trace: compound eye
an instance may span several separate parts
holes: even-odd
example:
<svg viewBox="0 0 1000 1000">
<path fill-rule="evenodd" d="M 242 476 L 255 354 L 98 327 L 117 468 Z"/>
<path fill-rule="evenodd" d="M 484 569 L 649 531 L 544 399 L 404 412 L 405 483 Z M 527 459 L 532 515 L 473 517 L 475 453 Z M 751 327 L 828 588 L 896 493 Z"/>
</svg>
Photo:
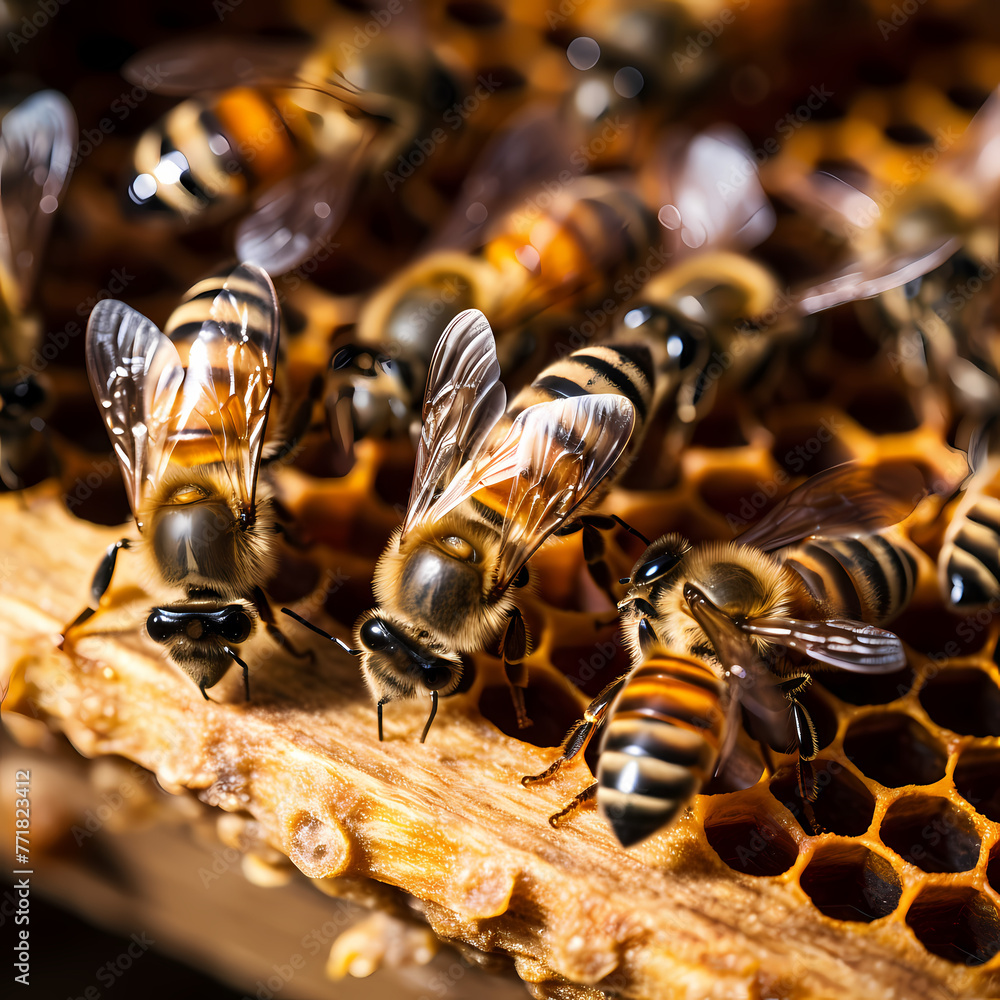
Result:
<svg viewBox="0 0 1000 1000">
<path fill-rule="evenodd" d="M 474 562 L 476 559 L 476 552 L 472 545 L 466 540 L 460 537 L 452 535 L 440 539 L 440 544 L 450 556 L 463 561 Z"/>
<path fill-rule="evenodd" d="M 380 651 L 393 647 L 393 641 L 380 619 L 374 618 L 365 622 L 360 631 L 360 638 L 363 646 L 372 651 Z"/>
<path fill-rule="evenodd" d="M 667 337 L 667 350 L 670 357 L 680 370 L 684 370 L 694 363 L 699 355 L 701 347 L 705 339 L 703 331 L 695 326 L 682 326 L 678 324 L 671 329 Z"/>
<path fill-rule="evenodd" d="M 176 623 L 171 619 L 169 619 L 158 611 L 154 610 L 148 617 L 146 624 L 146 629 L 149 636 L 154 642 L 163 643 L 167 641 L 176 631 Z"/>
<path fill-rule="evenodd" d="M 252 629 L 252 622 L 249 615 L 241 608 L 228 613 L 221 619 L 219 631 L 224 638 L 233 643 L 242 643 L 248 638 Z"/>
<path fill-rule="evenodd" d="M 454 674 L 454 669 L 453 665 L 443 660 L 437 660 L 434 665 L 423 668 L 421 679 L 425 687 L 432 691 L 441 690 L 449 684 Z"/>
<path fill-rule="evenodd" d="M 680 560 L 680 556 L 675 553 L 665 553 L 647 560 L 638 567 L 634 575 L 634 580 L 637 585 L 648 584 L 664 576 L 674 569 Z"/>
</svg>

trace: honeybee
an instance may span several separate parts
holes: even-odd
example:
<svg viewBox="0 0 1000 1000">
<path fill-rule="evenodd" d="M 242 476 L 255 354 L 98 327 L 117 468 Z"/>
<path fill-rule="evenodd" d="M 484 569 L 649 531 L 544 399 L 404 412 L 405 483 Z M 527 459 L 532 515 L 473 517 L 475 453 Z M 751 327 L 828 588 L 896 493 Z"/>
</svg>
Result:
<svg viewBox="0 0 1000 1000">
<path fill-rule="evenodd" d="M 746 712 L 752 734 L 766 744 L 797 750 L 803 799 L 813 801 L 816 794 L 809 767 L 819 750 L 815 727 L 799 697 L 817 664 L 863 673 L 888 673 L 906 665 L 899 637 L 881 628 L 908 603 L 916 578 L 916 561 L 905 548 L 874 532 L 906 517 L 924 494 L 922 476 L 913 465 L 879 471 L 848 464 L 818 474 L 784 497 L 766 516 L 731 542 L 692 543 L 675 533 L 656 539 L 634 565 L 620 609 L 624 637 L 632 655 L 632 670 L 600 693 L 565 742 L 562 754 L 543 774 L 523 778 L 525 785 L 544 780 L 583 752 L 600 724 L 607 719 L 598 760 L 597 781 L 552 818 L 553 825 L 580 803 L 593 797 L 623 846 L 631 846 L 667 825 L 725 761 L 735 742 L 742 708 Z M 816 662 L 797 670 L 784 661 L 788 651 Z"/>
<path fill-rule="evenodd" d="M 96 304 L 88 323 L 85 348 L 89 377 L 122 472 L 140 539 L 123 538 L 111 545 L 95 573 L 91 594 L 96 606 L 110 584 L 121 549 L 136 549 L 145 559 L 158 586 L 173 593 L 174 601 L 152 608 L 144 625 L 151 640 L 165 646 L 170 659 L 194 680 L 205 697 L 234 661 L 242 668 L 246 694 L 249 699 L 249 667 L 235 650 L 255 632 L 259 620 L 278 644 L 291 648 L 276 626 L 261 585 L 275 569 L 276 518 L 271 498 L 258 481 L 279 333 L 279 314 L 275 291 L 265 271 L 254 265 L 240 264 L 222 282 L 196 335 L 171 341 L 146 318 L 120 301 L 107 299 Z M 95 613 L 88 607 L 69 628 L 81 624 Z"/>
<path fill-rule="evenodd" d="M 529 558 L 551 534 L 585 515 L 599 503 L 634 453 L 652 397 L 654 372 L 648 350 L 599 346 L 575 352 L 545 370 L 507 405 L 492 330 L 482 313 L 472 309 L 461 312 L 448 326 L 434 350 L 424 399 L 422 428 L 408 505 L 402 526 L 392 536 L 375 569 L 372 587 L 379 605 L 359 618 L 353 635 L 364 678 L 377 704 L 380 739 L 383 706 L 391 701 L 429 695 L 433 705 L 420 741 L 426 738 L 440 695 L 454 691 L 462 675 L 461 654 L 484 649 L 502 632 L 501 651 L 521 727 L 528 724 L 520 691 L 528 681 L 523 663 L 528 641 L 515 593 L 530 584 Z"/>
<path fill-rule="evenodd" d="M 335 31 L 323 44 L 211 41 L 160 48 L 136 57 L 123 68 L 127 79 L 163 94 L 189 96 L 142 136 L 136 146 L 128 193 L 130 204 L 186 220 L 229 214 L 248 199 L 254 199 L 253 211 L 239 225 L 236 236 L 236 255 L 276 275 L 291 270 L 322 247 L 344 218 L 363 176 L 381 169 L 409 147 L 455 99 L 458 84 L 425 48 L 382 34 L 364 47 L 338 45 Z"/>
<path fill-rule="evenodd" d="M 942 388 L 960 412 L 992 413 L 1000 401 L 998 358 L 991 325 L 983 321 L 991 283 L 997 271 L 997 210 L 1000 205 L 1000 174 L 996 144 L 1000 143 L 1000 89 L 995 89 L 969 124 L 964 134 L 949 148 L 944 137 L 927 137 L 928 149 L 903 163 L 904 182 L 899 180 L 865 191 L 824 170 L 807 177 L 790 176 L 787 170 L 775 179 L 775 187 L 845 241 L 851 261 L 836 276 L 812 289 L 807 305 L 823 309 L 847 302 L 858 302 L 862 320 L 890 345 L 890 361 L 913 385 L 932 383 Z M 921 177 L 920 165 L 935 164 Z"/>
<path fill-rule="evenodd" d="M 356 439 L 407 434 L 415 424 L 431 358 L 443 330 L 465 309 L 476 308 L 489 314 L 503 337 L 537 314 L 573 310 L 600 300 L 622 275 L 656 253 L 656 224 L 639 196 L 617 181 L 583 175 L 553 186 L 551 194 L 539 188 L 537 203 L 530 198 L 502 216 L 476 255 L 438 249 L 398 274 L 363 307 L 357 326 L 334 345 L 325 399 L 331 436 L 338 453 L 349 457 Z"/>
<path fill-rule="evenodd" d="M 0 479 L 7 488 L 16 489 L 22 484 L 18 470 L 26 464 L 39 432 L 43 430 L 46 394 L 39 370 L 32 370 L 32 354 L 38 346 L 41 333 L 40 319 L 30 311 L 39 267 L 53 219 L 69 179 L 77 132 L 76 118 L 68 100 L 56 91 L 44 91 L 34 94 L 5 115 L 0 125 Z"/>
<path fill-rule="evenodd" d="M 994 416 L 991 421 L 979 429 L 968 448 L 972 472 L 964 493 L 951 517 L 938 558 L 938 572 L 941 591 L 949 608 L 960 613 L 972 613 L 985 608 L 995 613 L 1000 607 L 1000 417 Z"/>
</svg>

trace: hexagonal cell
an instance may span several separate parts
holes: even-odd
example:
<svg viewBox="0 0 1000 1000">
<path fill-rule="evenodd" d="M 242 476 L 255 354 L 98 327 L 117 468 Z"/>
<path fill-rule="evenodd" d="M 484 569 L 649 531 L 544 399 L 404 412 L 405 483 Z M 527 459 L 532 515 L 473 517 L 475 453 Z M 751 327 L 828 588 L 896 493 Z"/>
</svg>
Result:
<svg viewBox="0 0 1000 1000">
<path fill-rule="evenodd" d="M 509 686 L 505 684 L 484 686 L 479 699 L 478 707 L 481 714 L 505 734 L 538 747 L 558 747 L 569 730 L 582 716 L 582 709 L 563 686 L 546 676 L 533 673 L 528 687 L 524 689 L 525 709 L 533 725 L 519 730 Z"/>
<path fill-rule="evenodd" d="M 823 470 L 852 460 L 856 456 L 832 432 L 827 424 L 817 419 L 816 423 L 788 427 L 777 433 L 772 452 L 775 461 L 792 475 L 812 475 Z"/>
<path fill-rule="evenodd" d="M 856 705 L 873 705 L 886 704 L 906 695 L 914 684 L 914 670 L 908 665 L 901 669 L 890 673 L 874 675 L 865 675 L 838 670 L 817 675 L 816 679 L 821 686 L 847 704 Z"/>
<path fill-rule="evenodd" d="M 704 828 L 709 843 L 724 863 L 736 871 L 755 876 L 777 876 L 788 870 L 795 861 L 798 851 L 797 845 L 791 835 L 760 808 L 760 803 L 753 794 L 742 795 L 738 794 L 722 802 L 713 803 L 706 816 Z"/>
<path fill-rule="evenodd" d="M 919 698 L 926 712 L 936 723 L 959 734 L 981 737 L 1000 736 L 1000 689 L 988 674 L 978 668 L 964 668 L 945 671 L 928 680 L 920 692 Z"/>
<path fill-rule="evenodd" d="M 990 960 L 1000 949 L 1000 914 L 990 900 L 972 888 L 928 886 L 922 890 L 907 912 L 906 922 L 927 950 L 950 961 L 971 966 L 981 965 Z"/>
<path fill-rule="evenodd" d="M 954 781 L 959 794 L 983 815 L 995 822 L 1000 822 L 1000 749 L 993 747 L 985 748 L 969 748 L 960 755 L 954 774 Z"/>
<path fill-rule="evenodd" d="M 846 412 L 862 426 L 876 434 L 898 433 L 912 430 L 918 426 L 920 421 L 906 397 L 901 394 L 890 391 L 883 385 L 865 392 L 859 393 L 847 408 Z"/>
<path fill-rule="evenodd" d="M 888 861 L 859 844 L 836 842 L 822 845 L 817 850 L 803 872 L 800 881 L 802 888 L 821 912 L 834 919 L 867 923 L 888 915 L 896 909 L 902 894 L 900 879 Z"/>
<path fill-rule="evenodd" d="M 991 848 L 986 874 L 987 882 L 998 893 L 1000 893 L 1000 841 Z"/>
<path fill-rule="evenodd" d="M 962 872 L 974 868 L 979 858 L 981 842 L 971 818 L 947 799 L 918 795 L 910 795 L 901 798 L 891 804 L 881 824 L 880 835 L 882 842 L 906 860 L 927 872 Z"/>
<path fill-rule="evenodd" d="M 946 755 L 938 741 L 917 721 L 901 713 L 888 712 L 867 715 L 855 720 L 848 729 L 844 742 L 844 750 L 849 759 L 867 776 L 888 787 L 901 787 L 907 785 L 927 785 L 939 780 L 945 775 Z"/>
<path fill-rule="evenodd" d="M 862 835 L 869 827 L 874 814 L 875 798 L 863 782 L 844 766 L 836 761 L 819 759 L 813 762 L 814 779 L 818 792 L 816 800 L 811 804 L 812 815 L 815 820 L 815 829 L 800 795 L 794 768 L 780 771 L 770 784 L 769 789 L 772 795 L 789 809 L 806 831 L 812 834 L 828 832 L 850 837 Z"/>
</svg>

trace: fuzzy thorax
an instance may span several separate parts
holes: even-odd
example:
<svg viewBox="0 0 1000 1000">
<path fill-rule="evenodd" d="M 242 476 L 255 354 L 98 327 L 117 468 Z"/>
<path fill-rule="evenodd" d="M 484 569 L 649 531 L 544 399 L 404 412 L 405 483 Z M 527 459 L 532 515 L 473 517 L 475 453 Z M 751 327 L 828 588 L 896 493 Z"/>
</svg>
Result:
<svg viewBox="0 0 1000 1000">
<path fill-rule="evenodd" d="M 146 526 L 137 546 L 161 584 L 214 591 L 224 598 L 234 600 L 248 595 L 271 576 L 276 566 L 274 510 L 266 486 L 258 486 L 254 523 L 244 524 L 241 519 L 242 507 L 221 464 L 187 468 L 172 463 L 144 506 L 142 520 Z"/>
</svg>

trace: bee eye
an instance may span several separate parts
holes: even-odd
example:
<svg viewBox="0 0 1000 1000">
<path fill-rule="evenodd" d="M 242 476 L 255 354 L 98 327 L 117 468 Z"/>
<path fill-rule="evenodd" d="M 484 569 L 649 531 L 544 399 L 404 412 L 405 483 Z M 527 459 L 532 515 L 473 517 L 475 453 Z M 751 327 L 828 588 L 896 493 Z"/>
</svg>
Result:
<svg viewBox="0 0 1000 1000">
<path fill-rule="evenodd" d="M 666 553 L 650 559 L 640 565 L 634 573 L 635 583 L 641 585 L 650 583 L 669 573 L 680 561 L 680 556 L 675 553 Z"/>
<path fill-rule="evenodd" d="M 669 333 L 667 339 L 667 348 L 668 354 L 680 370 L 684 370 L 694 363 L 699 354 L 701 346 L 705 340 L 703 331 L 695 326 L 682 326 L 678 323 Z"/>
<path fill-rule="evenodd" d="M 440 544 L 446 551 L 450 555 L 460 560 L 474 562 L 476 558 L 476 552 L 472 545 L 465 539 L 452 535 L 440 539 Z"/>
<path fill-rule="evenodd" d="M 453 677 L 454 667 L 445 660 L 437 660 L 434 665 L 425 667 L 421 674 L 421 680 L 425 687 L 432 691 L 439 690 L 447 686 Z"/>
<path fill-rule="evenodd" d="M 359 634 L 363 646 L 372 651 L 379 651 L 391 648 L 393 644 L 392 638 L 387 632 L 379 619 L 370 619 L 364 623 Z"/>
<path fill-rule="evenodd" d="M 249 636 L 253 624 L 248 614 L 243 609 L 234 609 L 223 616 L 220 621 L 218 631 L 226 640 L 235 643 L 244 642 Z"/>
</svg>

